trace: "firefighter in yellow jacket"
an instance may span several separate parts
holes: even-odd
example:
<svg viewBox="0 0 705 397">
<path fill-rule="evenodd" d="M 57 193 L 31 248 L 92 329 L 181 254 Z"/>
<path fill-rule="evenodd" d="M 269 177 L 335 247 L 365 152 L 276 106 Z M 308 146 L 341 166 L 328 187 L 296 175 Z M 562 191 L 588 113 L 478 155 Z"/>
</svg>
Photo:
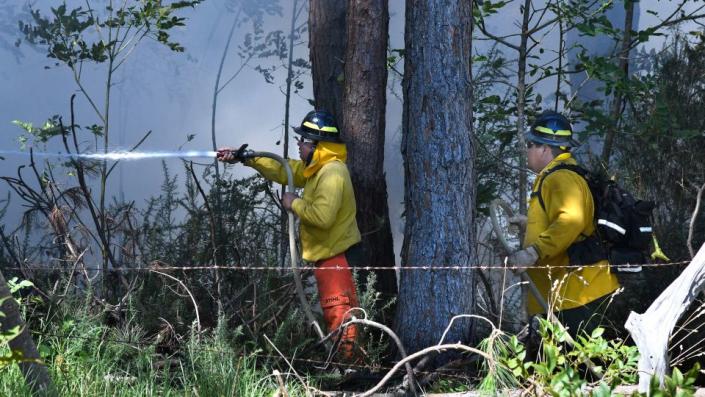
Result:
<svg viewBox="0 0 705 397">
<path fill-rule="evenodd" d="M 316 265 L 314 274 L 317 281 L 320 303 L 329 333 L 340 326 L 350 308 L 359 306 L 350 267 L 361 259 L 360 244 L 361 236 L 356 223 L 356 203 L 351 179 L 346 165 L 347 151 L 332 115 L 324 111 L 311 111 L 306 115 L 300 127 L 294 127 L 294 131 L 303 138 L 298 140 L 300 160 L 288 160 L 292 170 L 295 186 L 304 189 L 301 198 L 292 192 L 285 193 L 281 204 L 300 218 L 300 237 L 303 259 Z M 269 180 L 284 184 L 288 182 L 286 173 L 280 163 L 268 158 L 255 158 L 243 161 L 245 165 L 252 167 Z M 354 325 L 347 328 L 341 339 L 341 353 L 350 358 L 357 332 Z M 230 163 L 238 162 L 230 148 L 220 149 L 219 160 Z"/>
<path fill-rule="evenodd" d="M 527 218 L 515 218 L 516 223 L 526 223 L 526 231 L 522 249 L 508 258 L 508 264 L 518 267 L 524 267 L 551 309 L 557 312 L 558 317 L 574 336 L 581 329 L 589 333 L 599 322 L 610 294 L 620 287 L 615 275 L 611 273 L 608 261 L 601 256 L 599 247 L 595 245 L 594 204 L 592 195 L 585 179 L 577 173 L 567 169 L 551 170 L 560 165 L 578 165 L 569 150 L 579 145 L 572 137 L 572 126 L 566 117 L 556 112 L 547 111 L 539 115 L 526 135 L 528 168 L 538 173 L 532 189 Z M 528 311 L 531 316 L 545 311 L 533 297 L 529 295 Z"/>
</svg>

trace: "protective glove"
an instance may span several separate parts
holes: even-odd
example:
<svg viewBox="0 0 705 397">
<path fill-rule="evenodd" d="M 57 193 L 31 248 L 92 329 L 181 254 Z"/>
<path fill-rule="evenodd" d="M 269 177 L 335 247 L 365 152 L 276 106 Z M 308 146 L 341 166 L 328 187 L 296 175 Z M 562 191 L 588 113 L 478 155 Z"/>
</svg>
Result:
<svg viewBox="0 0 705 397">
<path fill-rule="evenodd" d="M 283 196 L 281 202 L 283 207 L 288 210 L 291 210 L 293 201 L 298 198 L 300 198 L 295 194 L 290 192 L 286 192 Z"/>
<path fill-rule="evenodd" d="M 526 230 L 527 222 L 527 216 L 519 214 L 508 218 L 507 220 L 509 224 L 510 231 L 517 233 Z"/>
<path fill-rule="evenodd" d="M 534 265 L 538 259 L 538 253 L 533 246 L 530 246 L 525 249 L 520 250 L 510 255 L 507 259 L 507 266 L 514 267 L 518 267 L 512 270 L 515 274 L 519 274 L 525 272 L 527 267 Z"/>
<path fill-rule="evenodd" d="M 245 159 L 244 155 L 248 144 L 243 144 L 236 150 L 232 148 L 228 147 L 222 148 L 217 150 L 216 159 L 222 162 L 233 164 L 241 162 Z"/>
</svg>

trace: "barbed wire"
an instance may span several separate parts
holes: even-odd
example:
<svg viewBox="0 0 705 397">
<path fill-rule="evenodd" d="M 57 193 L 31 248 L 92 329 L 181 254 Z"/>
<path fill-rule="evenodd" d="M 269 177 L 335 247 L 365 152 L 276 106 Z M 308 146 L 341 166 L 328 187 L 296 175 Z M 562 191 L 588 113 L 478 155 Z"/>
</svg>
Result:
<svg viewBox="0 0 705 397">
<path fill-rule="evenodd" d="M 266 271 L 289 272 L 294 270 L 290 267 L 256 266 L 225 266 L 221 265 L 199 266 L 180 266 L 153 264 L 146 267 L 124 267 L 116 268 L 88 267 L 82 266 L 78 268 L 68 268 L 69 265 L 41 265 L 21 267 L 0 267 L 3 270 L 59 271 L 102 271 L 119 273 L 120 272 L 148 272 L 153 270 L 164 271 L 188 271 L 211 270 L 248 271 Z M 563 265 L 527 266 L 499 265 L 494 264 L 490 265 L 440 265 L 388 266 L 354 266 L 344 267 L 339 265 L 322 268 L 315 266 L 297 266 L 297 270 L 306 271 L 310 270 L 327 271 L 337 271 L 349 269 L 356 270 L 398 270 L 402 271 L 411 270 L 453 270 L 457 271 L 468 270 L 518 270 L 541 269 L 581 269 L 593 267 L 597 265 Z M 664 263 L 653 263 L 614 265 L 609 265 L 612 269 L 616 268 L 623 269 L 656 268 L 690 264 L 690 260 Z"/>
</svg>

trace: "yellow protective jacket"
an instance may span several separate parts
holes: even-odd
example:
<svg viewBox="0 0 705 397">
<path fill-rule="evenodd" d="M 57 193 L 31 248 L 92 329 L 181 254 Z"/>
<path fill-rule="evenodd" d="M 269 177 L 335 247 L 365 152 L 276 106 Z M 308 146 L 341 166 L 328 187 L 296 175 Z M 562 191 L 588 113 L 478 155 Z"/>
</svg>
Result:
<svg viewBox="0 0 705 397">
<path fill-rule="evenodd" d="M 344 252 L 353 245 L 361 241 L 361 237 L 356 221 L 356 204 L 353 188 L 348 169 L 345 163 L 347 155 L 345 144 L 322 142 L 317 143 L 311 163 L 307 167 L 302 160 L 287 160 L 291 167 L 296 187 L 303 187 L 303 196 L 293 201 L 292 210 L 300 218 L 300 237 L 302 249 L 302 259 L 313 262 L 332 257 Z M 267 179 L 283 184 L 287 183 L 286 172 L 279 162 L 268 158 L 256 158 L 245 162 Z"/>
<path fill-rule="evenodd" d="M 616 290 L 619 286 L 616 276 L 610 272 L 607 259 L 579 269 L 563 267 L 570 264 L 566 249 L 573 243 L 593 234 L 595 230 L 593 219 L 594 215 L 594 202 L 587 183 L 581 176 L 570 170 L 558 170 L 545 177 L 541 191 L 546 210 L 541 207 L 536 193 L 541 180 L 548 171 L 559 164 L 577 164 L 569 152 L 558 156 L 542 170 L 534 183 L 528 210 L 527 228 L 523 247 L 533 246 L 540 255 L 535 267 L 526 270 L 549 305 L 555 311 L 575 308 L 589 303 Z M 536 300 L 529 294 L 528 309 L 530 315 L 544 312 Z"/>
</svg>

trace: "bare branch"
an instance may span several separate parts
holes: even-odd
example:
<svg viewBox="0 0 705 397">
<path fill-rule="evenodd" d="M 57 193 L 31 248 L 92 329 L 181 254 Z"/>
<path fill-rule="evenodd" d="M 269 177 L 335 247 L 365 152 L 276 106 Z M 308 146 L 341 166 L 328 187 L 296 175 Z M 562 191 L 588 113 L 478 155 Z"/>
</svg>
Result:
<svg viewBox="0 0 705 397">
<path fill-rule="evenodd" d="M 694 233 L 694 227 L 698 213 L 699 213 L 702 200 L 703 193 L 705 190 L 705 183 L 698 189 L 696 204 L 692 214 L 689 227 L 689 231 L 687 241 L 687 245 L 691 259 L 695 257 L 694 250 L 692 245 Z"/>
<path fill-rule="evenodd" d="M 447 350 L 460 350 L 480 355 L 488 361 L 488 365 L 493 366 L 497 364 L 491 356 L 481 350 L 458 343 L 453 344 L 445 344 L 432 346 L 421 350 L 396 363 L 376 386 L 365 392 L 354 396 L 363 397 L 369 397 L 378 391 L 394 374 L 398 370 L 407 363 L 431 353 L 437 352 L 436 353 Z"/>
<path fill-rule="evenodd" d="M 193 295 L 188 288 L 182 281 L 177 278 L 166 273 L 161 272 L 151 268 L 150 267 L 149 271 L 163 276 L 175 281 L 180 284 L 182 288 L 186 291 L 189 296 L 190 297 L 194 307 L 196 318 L 198 335 L 200 335 L 202 330 L 201 326 L 200 317 L 198 306 L 196 301 Z"/>
</svg>

